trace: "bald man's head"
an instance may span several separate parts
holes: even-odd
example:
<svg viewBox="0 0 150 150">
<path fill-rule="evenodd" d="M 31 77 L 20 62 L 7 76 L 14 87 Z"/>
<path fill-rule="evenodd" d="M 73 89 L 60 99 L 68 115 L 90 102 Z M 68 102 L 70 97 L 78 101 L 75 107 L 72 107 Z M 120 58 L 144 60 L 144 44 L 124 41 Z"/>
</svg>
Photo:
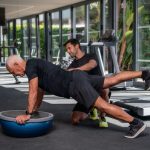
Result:
<svg viewBox="0 0 150 150">
<path fill-rule="evenodd" d="M 11 55 L 11 57 L 10 55 L 6 61 L 6 67 L 9 72 L 16 75 L 21 75 L 22 73 L 20 71 L 24 72 L 23 71 L 25 70 L 25 62 L 20 56 L 16 55 Z M 19 74 L 17 73 L 19 72 Z"/>
<path fill-rule="evenodd" d="M 6 67 L 7 65 L 10 69 L 15 63 L 21 63 L 23 60 L 20 56 L 16 55 L 12 55 L 11 57 L 10 55 L 6 61 Z"/>
</svg>

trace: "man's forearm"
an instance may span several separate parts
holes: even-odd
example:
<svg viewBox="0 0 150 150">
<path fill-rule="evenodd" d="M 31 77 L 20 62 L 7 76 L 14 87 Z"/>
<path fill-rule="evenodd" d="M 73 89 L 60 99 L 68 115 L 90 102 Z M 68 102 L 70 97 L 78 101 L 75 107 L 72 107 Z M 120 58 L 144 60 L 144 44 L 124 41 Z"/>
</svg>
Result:
<svg viewBox="0 0 150 150">
<path fill-rule="evenodd" d="M 89 71 L 96 67 L 97 65 L 96 61 L 94 60 L 90 60 L 89 62 L 77 68 L 83 71 Z"/>
<path fill-rule="evenodd" d="M 28 103 L 27 110 L 30 114 L 31 113 L 34 111 L 34 108 L 36 104 L 37 98 L 37 94 L 35 93 L 36 94 L 29 95 L 28 99 Z"/>
<path fill-rule="evenodd" d="M 38 91 L 37 100 L 35 104 L 34 109 L 33 111 L 37 111 L 38 109 L 41 105 L 43 98 L 43 97 L 45 93 L 42 89 L 39 88 Z"/>
</svg>

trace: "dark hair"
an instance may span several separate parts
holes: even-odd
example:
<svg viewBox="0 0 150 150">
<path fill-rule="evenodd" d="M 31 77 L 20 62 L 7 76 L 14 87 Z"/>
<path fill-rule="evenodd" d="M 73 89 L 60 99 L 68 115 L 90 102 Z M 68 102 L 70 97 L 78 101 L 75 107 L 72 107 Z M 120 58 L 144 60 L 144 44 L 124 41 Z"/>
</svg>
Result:
<svg viewBox="0 0 150 150">
<path fill-rule="evenodd" d="M 75 46 L 78 45 L 79 45 L 79 49 L 80 47 L 80 42 L 76 39 L 70 39 L 63 44 L 65 46 L 69 43 L 70 43 Z"/>
</svg>

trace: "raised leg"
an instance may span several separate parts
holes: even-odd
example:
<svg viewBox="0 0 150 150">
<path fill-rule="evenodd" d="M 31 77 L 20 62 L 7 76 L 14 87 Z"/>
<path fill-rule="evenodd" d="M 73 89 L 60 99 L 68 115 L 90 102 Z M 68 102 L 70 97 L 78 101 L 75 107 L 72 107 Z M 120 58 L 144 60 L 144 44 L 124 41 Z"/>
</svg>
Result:
<svg viewBox="0 0 150 150">
<path fill-rule="evenodd" d="M 109 77 L 105 77 L 104 82 L 103 88 L 109 88 L 122 82 L 133 79 L 137 78 L 141 78 L 142 74 L 142 71 L 124 71 L 122 72 L 121 72 Z"/>
</svg>

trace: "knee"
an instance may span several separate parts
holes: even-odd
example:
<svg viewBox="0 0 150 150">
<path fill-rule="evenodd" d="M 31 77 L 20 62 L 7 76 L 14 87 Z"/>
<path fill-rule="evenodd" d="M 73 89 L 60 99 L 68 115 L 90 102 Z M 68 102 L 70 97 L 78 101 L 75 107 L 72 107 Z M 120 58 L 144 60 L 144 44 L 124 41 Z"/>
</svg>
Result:
<svg viewBox="0 0 150 150">
<path fill-rule="evenodd" d="M 110 95 L 111 93 L 109 89 L 107 88 L 108 89 L 104 89 L 102 90 L 100 96 L 101 94 L 101 96 L 105 101 L 109 102 Z"/>
<path fill-rule="evenodd" d="M 72 114 L 71 121 L 73 125 L 78 125 L 80 122 L 81 121 L 86 119 L 88 115 L 86 113 L 80 112 L 73 112 Z"/>
<path fill-rule="evenodd" d="M 77 113 L 75 112 L 73 112 L 71 118 L 71 122 L 74 126 L 75 125 L 79 124 L 80 120 L 80 119 Z"/>
<path fill-rule="evenodd" d="M 80 122 L 81 121 L 77 118 L 71 118 L 71 123 L 74 125 L 78 125 Z"/>
</svg>

